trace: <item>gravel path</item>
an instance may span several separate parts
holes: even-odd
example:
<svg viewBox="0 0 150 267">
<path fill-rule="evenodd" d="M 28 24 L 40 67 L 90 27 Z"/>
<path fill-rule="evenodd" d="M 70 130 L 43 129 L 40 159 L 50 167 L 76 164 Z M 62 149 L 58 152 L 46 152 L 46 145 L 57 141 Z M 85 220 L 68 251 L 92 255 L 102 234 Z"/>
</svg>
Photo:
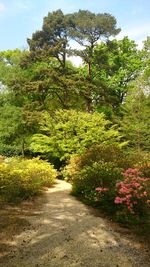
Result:
<svg viewBox="0 0 150 267">
<path fill-rule="evenodd" d="M 115 228 L 115 224 L 111 223 L 97 215 L 92 208 L 89 208 L 70 195 L 71 185 L 63 181 L 58 181 L 54 187 L 49 189 L 46 193 L 31 205 L 27 203 L 20 207 L 7 207 L 2 209 L 0 215 L 2 228 L 0 235 L 1 240 L 0 247 L 0 267 L 81 267 L 79 266 L 88 267 L 150 267 L 150 261 L 148 257 L 149 250 L 133 236 L 126 232 Z"/>
</svg>

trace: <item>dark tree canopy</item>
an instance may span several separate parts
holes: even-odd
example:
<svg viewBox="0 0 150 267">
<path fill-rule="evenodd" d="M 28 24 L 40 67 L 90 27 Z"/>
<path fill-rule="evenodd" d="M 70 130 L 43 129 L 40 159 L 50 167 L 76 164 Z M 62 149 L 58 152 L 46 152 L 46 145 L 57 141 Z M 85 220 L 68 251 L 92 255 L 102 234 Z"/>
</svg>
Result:
<svg viewBox="0 0 150 267">
<path fill-rule="evenodd" d="M 81 56 L 84 62 L 89 64 L 89 76 L 91 75 L 90 70 L 90 65 L 92 62 L 94 48 L 97 43 L 100 39 L 104 38 L 108 39 L 110 36 L 114 36 L 120 32 L 120 29 L 117 28 L 116 23 L 116 19 L 112 15 L 105 13 L 100 13 L 96 14 L 91 12 L 87 10 L 79 10 L 79 11 L 68 16 L 72 18 L 73 24 L 69 31 L 71 38 L 77 42 L 82 46 L 84 47 L 84 50 L 79 51 L 75 51 L 77 55 Z"/>
<path fill-rule="evenodd" d="M 86 10 L 80 10 L 76 13 L 64 15 L 60 9 L 51 13 L 49 12 L 47 16 L 43 18 L 43 23 L 42 30 L 33 33 L 32 38 L 27 40 L 31 51 L 41 50 L 43 49 L 48 51 L 50 55 L 56 57 L 63 66 L 65 66 L 66 58 L 67 53 L 69 53 L 69 39 L 75 40 L 81 45 L 85 47 L 84 54 L 80 52 L 80 55 L 86 63 L 90 63 L 93 52 L 94 47 L 97 41 L 101 38 L 108 38 L 115 35 L 119 33 L 120 29 L 116 28 L 116 19 L 111 15 L 106 13 L 102 14 L 96 14 Z"/>
<path fill-rule="evenodd" d="M 61 64 L 61 65 L 65 66 L 66 57 L 66 53 L 68 44 L 68 29 L 71 22 L 63 13 L 61 10 L 58 10 L 53 12 L 49 12 L 47 16 L 43 18 L 43 23 L 42 30 L 33 33 L 32 38 L 27 40 L 28 43 L 31 51 L 41 50 L 43 49 L 48 51 L 51 56 L 53 56 L 58 59 L 58 60 Z"/>
<path fill-rule="evenodd" d="M 86 46 L 96 45 L 95 44 L 99 39 L 103 37 L 108 38 L 111 36 L 114 36 L 120 32 L 120 31 L 121 30 L 116 27 L 116 21 L 115 17 L 107 13 L 100 13 L 96 14 L 91 12 L 87 10 L 79 10 L 79 11 L 68 16 L 72 18 L 73 24 L 70 30 L 70 36 L 81 45 Z"/>
</svg>

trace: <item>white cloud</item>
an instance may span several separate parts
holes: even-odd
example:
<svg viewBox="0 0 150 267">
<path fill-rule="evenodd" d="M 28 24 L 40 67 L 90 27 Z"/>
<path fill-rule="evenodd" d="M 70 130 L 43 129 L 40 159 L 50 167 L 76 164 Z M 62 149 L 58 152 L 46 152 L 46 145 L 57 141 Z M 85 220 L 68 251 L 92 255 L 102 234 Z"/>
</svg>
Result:
<svg viewBox="0 0 150 267">
<path fill-rule="evenodd" d="M 5 9 L 5 5 L 2 3 L 0 3 L 0 13 L 4 11 Z"/>
</svg>

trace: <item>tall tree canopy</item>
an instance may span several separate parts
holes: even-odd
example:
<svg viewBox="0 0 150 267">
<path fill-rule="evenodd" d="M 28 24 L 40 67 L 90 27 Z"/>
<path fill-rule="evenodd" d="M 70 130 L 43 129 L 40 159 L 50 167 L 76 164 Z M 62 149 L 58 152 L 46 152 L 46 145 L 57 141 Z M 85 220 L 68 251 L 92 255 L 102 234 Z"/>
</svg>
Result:
<svg viewBox="0 0 150 267">
<path fill-rule="evenodd" d="M 71 24 L 71 20 L 67 17 L 65 16 L 61 10 L 58 10 L 53 12 L 49 12 L 47 16 L 43 18 L 43 23 L 42 30 L 33 33 L 32 38 L 27 40 L 31 51 L 44 50 L 57 59 L 63 68 L 65 67 L 66 61 L 66 57 L 68 45 L 69 38 L 68 33 L 69 28 Z"/>
<path fill-rule="evenodd" d="M 72 14 L 66 14 L 65 16 L 61 10 L 56 11 L 48 14 L 48 16 L 44 17 L 43 22 L 42 30 L 33 33 L 32 38 L 27 40 L 30 48 L 31 54 L 31 58 L 34 57 L 33 60 L 37 59 L 37 55 L 42 55 L 42 57 L 46 55 L 46 61 L 48 56 L 55 57 L 58 61 L 62 70 L 62 75 L 67 73 L 66 62 L 67 55 L 79 55 L 88 66 L 88 70 L 87 79 L 91 81 L 92 77 L 91 72 L 91 67 L 93 56 L 94 49 L 98 41 L 102 38 L 108 38 L 117 34 L 121 30 L 116 28 L 116 19 L 111 15 L 106 13 L 102 14 L 96 14 L 86 10 L 80 10 Z M 87 86 L 85 96 L 86 108 L 89 113 L 92 109 L 92 100 L 91 85 Z M 85 49 L 81 50 L 71 50 L 69 46 L 69 40 L 73 40 L 79 43 Z M 64 88 L 65 92 L 65 85 Z"/>
<path fill-rule="evenodd" d="M 71 38 L 84 47 L 84 50 L 79 51 L 75 51 L 76 54 L 82 57 L 83 61 L 88 64 L 89 68 L 89 76 L 91 76 L 91 64 L 92 62 L 94 49 L 98 41 L 103 38 L 107 39 L 111 36 L 114 36 L 119 33 L 120 29 L 116 27 L 116 21 L 115 17 L 107 13 L 100 13 L 96 14 L 91 12 L 87 10 L 79 10 L 79 11 L 73 14 L 72 14 L 68 16 L 72 18 L 73 24 L 69 31 Z"/>
</svg>

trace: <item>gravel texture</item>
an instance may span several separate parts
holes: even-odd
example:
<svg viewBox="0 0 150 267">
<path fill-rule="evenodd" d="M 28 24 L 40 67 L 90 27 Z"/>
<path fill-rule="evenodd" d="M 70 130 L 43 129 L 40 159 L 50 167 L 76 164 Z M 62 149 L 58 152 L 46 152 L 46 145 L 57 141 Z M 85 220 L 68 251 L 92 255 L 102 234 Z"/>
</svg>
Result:
<svg viewBox="0 0 150 267">
<path fill-rule="evenodd" d="M 63 181 L 57 181 L 56 185 L 48 190 L 39 198 L 35 200 L 27 202 L 19 206 L 2 206 L 0 213 L 0 267 L 81 267 L 79 266 L 88 267 L 150 267 L 150 256 L 148 247 L 127 230 L 120 227 L 104 218 L 100 217 L 99 213 L 93 209 L 86 206 L 70 195 L 71 185 Z"/>
</svg>

